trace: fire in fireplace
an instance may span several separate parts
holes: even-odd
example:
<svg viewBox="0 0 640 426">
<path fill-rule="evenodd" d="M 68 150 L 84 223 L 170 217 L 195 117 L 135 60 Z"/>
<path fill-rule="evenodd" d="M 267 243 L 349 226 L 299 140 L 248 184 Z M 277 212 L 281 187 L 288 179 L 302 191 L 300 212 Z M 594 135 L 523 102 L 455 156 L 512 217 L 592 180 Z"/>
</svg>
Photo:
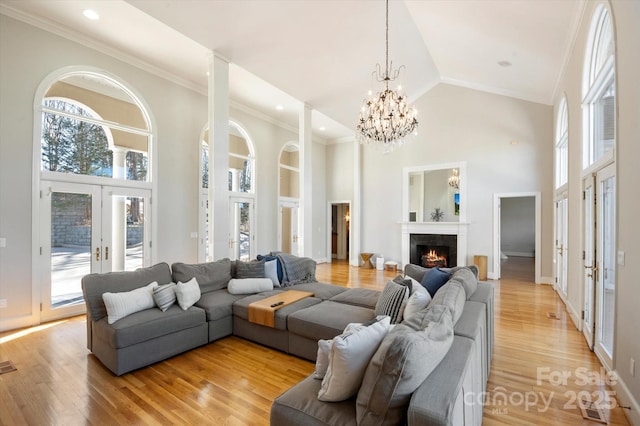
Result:
<svg viewBox="0 0 640 426">
<path fill-rule="evenodd" d="M 457 235 L 429 234 L 410 234 L 410 263 L 429 268 L 438 267 L 453 267 L 457 266 Z"/>
<path fill-rule="evenodd" d="M 424 246 L 418 245 L 417 249 L 421 252 L 420 261 L 421 266 L 429 268 L 438 267 L 448 267 L 449 249 L 447 246 Z"/>
</svg>

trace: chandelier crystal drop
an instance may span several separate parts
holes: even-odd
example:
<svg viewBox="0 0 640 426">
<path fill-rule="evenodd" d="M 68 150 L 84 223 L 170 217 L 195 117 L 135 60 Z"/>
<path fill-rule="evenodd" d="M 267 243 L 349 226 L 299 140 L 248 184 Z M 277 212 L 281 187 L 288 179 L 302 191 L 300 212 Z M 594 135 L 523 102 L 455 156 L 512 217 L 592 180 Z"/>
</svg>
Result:
<svg viewBox="0 0 640 426">
<path fill-rule="evenodd" d="M 379 63 L 373 73 L 378 82 L 384 82 L 384 89 L 374 95 L 370 92 L 368 98 L 364 100 L 358 121 L 356 138 L 360 143 L 368 145 L 380 150 L 384 153 L 390 153 L 396 148 L 407 142 L 413 137 L 417 135 L 417 111 L 408 105 L 406 95 L 398 89 L 394 91 L 389 88 L 389 83 L 397 78 L 403 66 L 395 70 L 392 69 L 392 64 L 389 60 L 388 49 L 388 39 L 389 27 L 388 20 L 389 0 L 386 0 L 386 47 L 384 72 Z"/>
</svg>

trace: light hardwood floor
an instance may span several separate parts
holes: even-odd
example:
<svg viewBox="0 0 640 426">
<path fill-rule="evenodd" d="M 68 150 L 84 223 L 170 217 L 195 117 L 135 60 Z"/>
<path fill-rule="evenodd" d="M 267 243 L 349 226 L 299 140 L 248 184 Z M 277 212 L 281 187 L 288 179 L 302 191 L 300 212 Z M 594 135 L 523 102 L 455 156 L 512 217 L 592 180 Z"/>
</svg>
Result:
<svg viewBox="0 0 640 426">
<path fill-rule="evenodd" d="M 234 337 L 226 338 L 121 377 L 115 377 L 86 350 L 85 317 L 76 317 L 29 328 L 0 334 L 0 361 L 11 360 L 19 370 L 0 375 L 0 424 L 13 425 L 34 424 L 196 424 L 251 425 L 268 424 L 270 406 L 274 398 L 313 371 L 313 363 Z M 516 279 L 494 281 L 496 290 L 495 345 L 483 422 L 488 425 L 539 424 L 596 424 L 582 419 L 579 410 L 571 406 L 572 396 L 585 391 L 596 396 L 610 389 L 603 384 L 581 385 L 576 374 L 599 372 L 600 365 L 566 314 L 563 304 L 550 287 Z M 350 267 L 343 263 L 318 265 L 317 278 L 321 281 L 352 287 L 381 289 L 395 273 Z M 605 413 L 611 424 L 628 424 L 620 407 Z M 564 385 L 555 385 L 540 373 L 571 375 Z M 556 312 L 561 319 L 553 320 L 546 317 L 547 312 Z"/>
</svg>

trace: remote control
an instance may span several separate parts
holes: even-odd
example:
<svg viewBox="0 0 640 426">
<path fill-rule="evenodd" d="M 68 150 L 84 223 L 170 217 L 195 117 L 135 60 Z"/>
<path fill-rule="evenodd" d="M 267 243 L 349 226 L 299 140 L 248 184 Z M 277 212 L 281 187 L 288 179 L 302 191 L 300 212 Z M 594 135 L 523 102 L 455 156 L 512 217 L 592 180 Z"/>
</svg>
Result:
<svg viewBox="0 0 640 426">
<path fill-rule="evenodd" d="M 281 301 L 270 305 L 270 307 L 275 307 L 285 304 L 283 303 L 285 302 Z"/>
</svg>

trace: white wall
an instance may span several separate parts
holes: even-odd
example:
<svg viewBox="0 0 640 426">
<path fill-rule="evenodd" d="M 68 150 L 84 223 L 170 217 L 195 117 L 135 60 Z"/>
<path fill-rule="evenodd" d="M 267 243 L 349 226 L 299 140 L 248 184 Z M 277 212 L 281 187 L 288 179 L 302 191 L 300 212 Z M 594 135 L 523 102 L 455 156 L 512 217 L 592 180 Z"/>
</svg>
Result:
<svg viewBox="0 0 640 426">
<path fill-rule="evenodd" d="M 399 261 L 401 257 L 400 239 L 402 172 L 403 167 L 430 165 L 467 161 L 468 187 L 467 205 L 468 227 L 468 265 L 472 262 L 472 255 L 487 255 L 492 266 L 493 224 L 493 193 L 542 192 L 542 232 L 541 275 L 552 277 L 553 234 L 552 189 L 553 166 L 552 161 L 552 107 L 445 84 L 440 84 L 413 103 L 419 112 L 419 134 L 418 139 L 387 156 L 365 148 L 363 152 L 362 191 L 362 251 L 383 253 L 387 259 Z"/>
<path fill-rule="evenodd" d="M 637 221 L 637 213 L 640 209 L 637 186 L 640 181 L 640 169 L 637 162 L 640 157 L 640 95 L 637 71 L 640 67 L 640 52 L 638 41 L 640 37 L 640 2 L 615 0 L 611 2 L 616 44 L 616 62 L 617 138 L 616 147 L 617 191 L 617 246 L 625 255 L 625 264 L 617 267 L 614 344 L 614 367 L 620 379 L 615 389 L 621 405 L 633 405 L 633 411 L 626 411 L 636 423 L 640 423 L 639 405 L 640 397 L 640 372 L 638 366 L 633 377 L 629 370 L 630 359 L 640 360 L 640 341 L 636 327 L 640 322 L 640 311 L 637 306 L 640 295 L 637 270 L 633 267 L 640 262 L 640 228 Z M 582 190 L 582 164 L 581 160 L 582 132 L 581 90 L 585 54 L 590 22 L 595 9 L 600 2 L 586 2 L 583 19 L 579 29 L 573 51 L 568 59 L 566 71 L 559 83 L 556 99 L 556 109 L 562 96 L 566 94 L 569 122 L 569 171 L 568 254 L 568 284 L 566 305 L 574 321 L 578 325 L 584 301 L 582 282 L 583 273 L 581 208 Z"/>
<path fill-rule="evenodd" d="M 500 227 L 501 251 L 508 256 L 512 256 L 535 257 L 535 197 L 513 197 L 511 198 L 501 198 L 501 222 Z"/>
<path fill-rule="evenodd" d="M 32 201 L 33 103 L 37 87 L 48 74 L 61 68 L 73 65 L 84 65 L 104 70 L 116 76 L 136 90 L 148 105 L 155 124 L 158 177 L 157 194 L 153 201 L 157 206 L 157 237 L 152 241 L 157 253 L 155 261 L 197 263 L 198 241 L 189 235 L 198 229 L 198 206 L 200 133 L 207 120 L 207 101 L 206 96 L 69 40 L 44 31 L 0 14 L 0 237 L 7 238 L 7 248 L 0 248 L 0 299 L 7 299 L 8 307 L 0 310 L 0 330 L 38 322 L 38 312 L 32 311 L 32 282 L 39 298 L 39 277 L 32 277 Z M 231 108 L 230 117 L 242 125 L 249 134 L 256 148 L 258 205 L 256 217 L 258 224 L 258 252 L 263 253 L 277 248 L 277 228 L 278 154 L 285 143 L 298 140 L 298 132 L 269 120 L 263 120 L 243 109 Z M 326 200 L 324 185 L 326 173 L 324 140 L 313 142 L 313 171 L 314 175 L 313 212 L 314 234 L 313 257 L 325 257 Z"/>
</svg>

